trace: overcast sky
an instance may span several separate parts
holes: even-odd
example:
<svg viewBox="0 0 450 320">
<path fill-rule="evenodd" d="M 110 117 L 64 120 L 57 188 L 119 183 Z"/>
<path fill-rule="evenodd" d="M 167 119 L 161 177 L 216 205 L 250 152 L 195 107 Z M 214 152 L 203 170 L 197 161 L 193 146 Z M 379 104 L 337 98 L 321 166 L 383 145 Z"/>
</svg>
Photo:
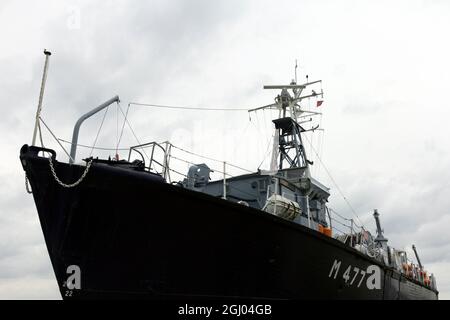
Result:
<svg viewBox="0 0 450 320">
<path fill-rule="evenodd" d="M 391 245 L 408 250 L 414 242 L 427 269 L 435 274 L 441 299 L 450 298 L 450 212 L 449 102 L 445 99 L 450 81 L 450 48 L 447 34 L 450 29 L 450 4 L 446 1 L 317 1 L 155 1 L 137 2 L 115 1 L 4 1 L 0 1 L 0 87 L 1 116 L 0 141 L 3 156 L 0 169 L 0 299 L 60 299 L 32 197 L 25 192 L 23 171 L 18 160 L 20 146 L 31 141 L 44 60 L 43 48 L 52 50 L 42 116 L 58 137 L 69 140 L 75 122 L 81 114 L 118 93 L 124 110 L 130 101 L 180 106 L 230 108 L 252 108 L 271 103 L 276 92 L 262 90 L 263 84 L 290 83 L 297 58 L 299 82 L 308 74 L 310 80 L 323 80 L 324 102 L 320 108 L 324 131 L 310 139 L 322 150 L 322 159 L 341 189 L 367 227 L 374 230 L 371 214 L 375 207 L 379 210 L 383 227 Z M 140 141 L 171 141 L 178 146 L 255 170 L 265 157 L 271 132 L 270 121 L 274 114 L 269 112 L 254 114 L 251 123 L 246 112 L 187 112 L 131 106 L 130 121 Z M 117 141 L 117 107 L 111 106 L 96 145 L 110 147 Z M 351 212 L 323 169 L 317 166 L 314 170 L 320 180 L 331 188 L 330 206 L 349 217 Z M 79 143 L 92 144 L 102 118 L 98 115 L 83 125 Z M 43 133 L 46 145 L 56 149 L 60 160 L 68 160 L 48 133 Z M 126 147 L 137 142 L 126 127 L 121 146 Z M 80 150 L 78 160 L 89 155 L 89 150 Z M 316 102 L 305 100 L 305 108 Z"/>
</svg>

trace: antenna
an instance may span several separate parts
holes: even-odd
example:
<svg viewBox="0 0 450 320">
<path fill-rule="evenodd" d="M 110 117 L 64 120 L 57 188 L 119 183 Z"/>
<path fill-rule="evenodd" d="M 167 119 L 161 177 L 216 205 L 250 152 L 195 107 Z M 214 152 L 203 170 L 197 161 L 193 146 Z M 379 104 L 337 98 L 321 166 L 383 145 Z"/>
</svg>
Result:
<svg viewBox="0 0 450 320">
<path fill-rule="evenodd" d="M 297 62 L 297 58 L 295 61 L 295 83 L 297 83 L 297 66 L 298 68 Z"/>
<path fill-rule="evenodd" d="M 260 110 L 271 109 L 278 110 L 289 109 L 289 111 L 293 112 L 292 116 L 296 121 L 300 114 L 304 113 L 313 114 L 322 114 L 320 113 L 305 110 L 301 110 L 298 105 L 299 102 L 304 99 L 316 96 L 317 94 L 313 94 L 301 96 L 301 94 L 306 87 L 317 83 L 321 83 L 323 80 L 316 80 L 318 81 L 307 82 L 303 84 L 299 84 L 277 85 L 264 85 L 262 89 L 274 89 L 281 90 L 281 95 L 277 96 L 274 103 L 260 107 L 248 110 L 249 113 L 254 112 Z M 294 92 L 294 96 L 291 96 L 288 92 L 288 90 L 292 90 Z M 320 92 L 323 94 L 323 91 Z"/>
</svg>

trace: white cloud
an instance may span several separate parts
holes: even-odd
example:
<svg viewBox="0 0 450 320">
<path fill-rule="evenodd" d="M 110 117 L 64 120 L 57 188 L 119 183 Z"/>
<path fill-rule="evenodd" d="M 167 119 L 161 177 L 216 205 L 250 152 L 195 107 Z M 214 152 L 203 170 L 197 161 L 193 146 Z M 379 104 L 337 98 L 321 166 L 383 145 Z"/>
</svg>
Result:
<svg viewBox="0 0 450 320">
<path fill-rule="evenodd" d="M 42 1 L 37 4 L 21 1 L 9 1 L 1 3 L 0 24 L 2 74 L 0 143 L 3 157 L 0 166 L 0 230 L 0 297 L 6 297 L 16 286 L 15 297 L 36 297 L 36 291 L 49 298 L 58 296 L 56 287 L 51 286 L 51 269 L 44 270 L 44 246 L 32 200 L 24 194 L 24 179 L 17 155 L 21 144 L 30 143 L 43 63 L 43 47 L 52 51 L 43 116 L 58 136 L 69 139 L 74 122 L 81 113 L 116 94 L 121 95 L 123 108 L 130 101 L 177 105 L 229 107 L 256 107 L 273 101 L 274 92 L 262 91 L 262 84 L 291 81 L 295 59 L 299 59 L 299 77 L 309 74 L 311 79 L 322 79 L 325 93 L 322 124 L 325 129 L 323 160 L 359 214 L 372 226 L 371 210 L 378 207 L 387 238 L 397 246 L 417 245 L 424 263 L 431 270 L 435 266 L 442 298 L 449 297 L 449 282 L 443 271 L 450 266 L 449 240 L 444 229 L 449 225 L 449 177 L 447 173 L 450 164 L 447 120 L 450 110 L 445 94 L 450 78 L 449 46 L 445 40 L 449 29 L 449 5 L 444 1 L 299 1 L 173 2 L 159 1 L 131 6 L 125 1 L 96 2 L 76 0 L 69 5 L 58 1 Z M 130 118 L 142 140 L 164 140 L 172 138 L 198 152 L 255 169 L 263 159 L 270 134 L 270 114 L 254 116 L 249 128 L 246 114 L 218 113 L 211 114 L 187 113 L 132 107 Z M 111 109 L 98 144 L 112 146 L 115 140 L 115 110 Z M 317 170 L 318 176 L 332 188 L 331 205 L 341 212 L 350 212 L 323 170 Z M 83 124 L 80 143 L 91 144 L 101 117 Z M 43 253 L 40 262 L 24 268 L 27 255 L 36 256 L 36 249 Z M 135 143 L 127 131 L 122 145 Z M 46 132 L 44 138 L 53 148 L 58 148 Z M 30 291 L 18 290 L 29 282 Z M 89 153 L 80 149 L 79 158 Z"/>
</svg>

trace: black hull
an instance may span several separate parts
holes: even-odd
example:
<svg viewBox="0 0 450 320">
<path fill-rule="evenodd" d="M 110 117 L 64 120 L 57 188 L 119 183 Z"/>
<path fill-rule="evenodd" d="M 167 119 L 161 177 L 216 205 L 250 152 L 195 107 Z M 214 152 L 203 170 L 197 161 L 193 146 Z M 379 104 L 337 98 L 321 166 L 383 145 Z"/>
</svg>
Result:
<svg viewBox="0 0 450 320">
<path fill-rule="evenodd" d="M 94 163 L 84 181 L 78 187 L 67 189 L 57 184 L 50 171 L 48 159 L 37 157 L 37 148 L 24 146 L 21 151 L 21 160 L 31 185 L 47 247 L 61 293 L 63 298 L 216 298 L 321 299 L 437 299 L 438 293 L 390 269 L 336 240 L 304 227 L 258 210 L 164 183 L 158 177 L 148 173 L 129 170 L 105 164 Z M 74 181 L 80 177 L 84 167 L 55 162 L 56 172 L 62 181 Z M 66 269 L 72 265 L 80 266 L 81 274 L 81 288 L 69 290 L 65 283 L 71 273 Z M 358 274 L 356 270 L 366 271 L 378 267 L 380 287 L 374 289 L 368 275 Z M 342 275 L 350 265 L 350 280 L 346 282 Z M 332 268 L 337 262 L 341 262 L 338 270 Z"/>
</svg>

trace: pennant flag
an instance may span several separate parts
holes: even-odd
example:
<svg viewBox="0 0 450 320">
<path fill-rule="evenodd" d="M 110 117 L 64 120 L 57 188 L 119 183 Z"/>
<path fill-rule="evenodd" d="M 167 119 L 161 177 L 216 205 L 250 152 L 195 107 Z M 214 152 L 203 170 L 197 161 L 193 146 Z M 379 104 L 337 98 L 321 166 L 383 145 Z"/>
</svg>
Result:
<svg viewBox="0 0 450 320">
<path fill-rule="evenodd" d="M 323 100 L 318 100 L 317 103 L 317 107 L 321 106 L 323 102 Z"/>
</svg>

